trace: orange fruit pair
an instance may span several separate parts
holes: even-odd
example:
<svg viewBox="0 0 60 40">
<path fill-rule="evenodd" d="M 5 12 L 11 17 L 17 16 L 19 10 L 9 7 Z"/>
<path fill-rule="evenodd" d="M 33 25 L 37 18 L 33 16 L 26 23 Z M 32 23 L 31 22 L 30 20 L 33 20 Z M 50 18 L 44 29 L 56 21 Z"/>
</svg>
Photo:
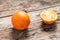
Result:
<svg viewBox="0 0 60 40">
<path fill-rule="evenodd" d="M 40 17 L 44 23 L 49 24 L 53 24 L 57 19 L 57 13 L 55 11 L 51 10 L 44 10 L 40 13 Z"/>
<path fill-rule="evenodd" d="M 15 29 L 20 30 L 22 30 L 27 29 L 30 23 L 30 18 L 27 12 L 23 11 L 17 11 L 13 14 L 12 19 L 12 23 Z M 47 24 L 51 24 L 55 22 L 57 18 L 57 13 L 55 11 L 51 10 L 44 10 L 40 13 L 40 17 L 43 22 Z"/>
</svg>

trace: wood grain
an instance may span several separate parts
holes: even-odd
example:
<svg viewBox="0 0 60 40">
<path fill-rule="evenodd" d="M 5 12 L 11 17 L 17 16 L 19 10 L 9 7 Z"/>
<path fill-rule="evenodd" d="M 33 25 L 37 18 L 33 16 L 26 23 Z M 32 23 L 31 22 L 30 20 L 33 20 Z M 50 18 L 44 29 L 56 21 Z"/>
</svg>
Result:
<svg viewBox="0 0 60 40">
<path fill-rule="evenodd" d="M 58 39 L 59 40 L 60 39 L 60 27 L 59 26 L 60 26 L 60 20 L 57 20 L 55 24 L 52 24 L 52 25 L 47 25 L 41 22 L 40 19 L 37 17 L 38 19 L 35 19 L 36 17 L 35 17 L 37 14 L 35 14 L 37 11 L 35 11 L 35 13 L 34 12 L 31 12 L 29 14 L 32 19 L 31 19 L 31 22 L 29 28 L 23 31 L 18 31 L 14 29 L 12 23 L 11 23 L 11 17 L 6 17 L 6 18 L 0 18 L 0 38 L 1 40 L 55 40 Z M 31 13 L 33 13 L 32 16 Z M 58 15 L 60 15 L 60 13 Z M 57 12 L 58 13 L 58 11 Z M 38 11 L 39 12 L 39 11 Z M 35 15 L 34 14 L 35 14 Z M 34 17 L 33 17 L 34 16 Z M 59 18 L 58 18 L 59 19 Z"/>
<path fill-rule="evenodd" d="M 1 0 L 0 3 L 0 17 L 5 16 L 12 15 L 15 11 L 20 9 L 21 10 L 25 10 L 29 12 L 34 11 L 35 11 L 48 8 L 56 6 L 59 6 L 60 5 L 60 1 L 59 0 L 54 2 L 53 1 L 47 2 L 39 0 L 17 0 L 19 1 L 15 0 Z M 51 4 L 51 2 L 52 2 L 52 3 Z"/>
<path fill-rule="evenodd" d="M 40 5 L 40 3 L 39 3 L 40 1 L 38 2 L 38 0 L 36 0 L 34 1 L 33 0 L 31 1 L 31 0 L 19 0 L 17 1 L 17 0 L 12 0 L 11 1 L 10 0 L 8 1 L 8 0 L 5 1 L 3 0 L 0 1 L 0 6 L 1 6 L 1 9 L 0 9 L 0 40 L 60 40 L 60 4 L 57 3 L 59 6 L 49 7 L 48 8 L 46 7 L 46 8 L 44 8 Z M 27 8 L 27 11 L 30 11 L 30 12 L 28 12 L 28 14 L 30 17 L 31 18 L 31 22 L 29 26 L 28 29 L 24 30 L 24 31 L 19 31 L 14 29 L 12 23 L 11 23 L 11 18 L 12 16 L 9 16 L 14 13 L 14 11 L 18 10 L 20 8 L 21 4 L 25 3 L 22 7 L 27 4 L 27 3 L 24 2 L 28 2 L 30 5 L 34 5 L 32 8 L 31 6 L 27 5 L 27 7 L 24 7 L 23 9 L 25 8 Z M 58 14 L 58 18 L 57 20 L 56 23 L 53 24 L 52 25 L 47 25 L 42 22 L 39 16 L 39 14 L 41 13 L 42 10 L 44 10 L 44 9 L 51 9 L 51 10 L 55 10 L 57 13 Z M 2 7 L 2 6 L 5 5 L 5 3 L 8 3 L 6 5 L 10 5 L 9 7 L 8 6 Z M 40 6 L 42 7 L 42 9 L 39 9 L 40 8 Z M 35 6 L 35 3 L 38 7 Z M 47 4 L 43 6 L 46 6 L 47 5 L 48 6 Z M 54 4 L 49 5 L 50 6 Z M 31 10 L 34 10 L 34 11 L 31 11 Z M 37 5 L 38 3 L 39 5 Z M 5 7 L 7 7 L 6 9 Z M 31 9 L 29 9 L 31 7 Z M 33 7 L 35 7 L 34 9 Z M 37 10 L 35 10 L 37 8 Z M 11 9 L 8 9 L 11 8 Z M 13 2 L 11 3 L 11 2 Z M 20 4 L 20 3 L 22 3 Z M 2 4 L 4 4 L 2 5 Z M 17 6 L 15 7 L 15 6 Z M 33 2 L 32 1 L 33 1 Z M 31 4 L 30 3 L 31 3 Z M 11 5 L 12 5 L 12 6 Z M 20 6 L 19 6 L 20 5 Z M 28 7 L 29 6 L 29 7 Z M 11 9 L 12 9 L 12 10 Z M 39 10 L 38 9 L 39 9 Z M 7 16 L 8 15 L 8 16 Z"/>
<path fill-rule="evenodd" d="M 47 40 L 51 40 L 58 39 L 59 40 L 60 36 L 60 26 L 59 28 L 60 24 L 59 22 L 60 22 L 60 21 L 55 21 L 57 22 L 56 23 L 51 25 L 47 25 L 43 23 L 39 20 L 37 20 L 33 22 L 31 22 L 31 23 L 28 29 L 27 29 L 23 31 L 18 31 L 14 29 L 12 24 L 11 21 L 11 17 L 6 17 L 8 18 L 1 18 L 0 21 L 0 40 L 44 40 L 42 39 Z"/>
</svg>

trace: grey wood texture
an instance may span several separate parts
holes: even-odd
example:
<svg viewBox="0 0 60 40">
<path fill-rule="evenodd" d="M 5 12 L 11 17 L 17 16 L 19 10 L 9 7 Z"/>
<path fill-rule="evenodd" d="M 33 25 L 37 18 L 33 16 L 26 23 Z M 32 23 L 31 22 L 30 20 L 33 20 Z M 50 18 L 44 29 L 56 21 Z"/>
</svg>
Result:
<svg viewBox="0 0 60 40">
<path fill-rule="evenodd" d="M 20 3 L 24 4 L 23 3 L 25 3 L 26 2 L 26 4 L 27 4 L 27 1 L 28 1 L 28 4 L 31 0 L 29 0 L 29 1 L 28 0 L 18 0 L 18 1 L 16 0 L 14 1 L 14 0 L 9 0 L 10 1 L 6 0 L 5 2 L 4 0 L 1 0 L 1 2 L 0 3 L 1 5 L 0 5 L 1 9 L 0 9 L 0 40 L 60 40 L 60 4 L 59 3 L 56 3 L 56 4 L 55 3 L 53 7 L 51 5 L 53 5 L 52 2 L 51 5 L 49 6 L 49 8 L 47 7 L 48 6 L 48 4 L 45 5 L 46 9 L 51 9 L 51 10 L 55 10 L 57 12 L 58 15 L 58 18 L 57 20 L 56 23 L 53 24 L 51 25 L 46 25 L 46 24 L 42 23 L 41 19 L 40 19 L 39 15 L 43 9 L 44 10 L 45 8 L 43 8 L 43 6 L 39 6 L 40 4 L 39 4 L 40 1 L 37 0 L 33 1 L 33 3 L 30 3 L 30 5 L 32 5 L 33 6 L 33 8 L 30 6 L 30 7 L 23 7 L 25 5 L 26 6 L 25 4 L 22 7 Z M 18 10 L 20 7 L 21 6 L 22 10 L 25 10 L 28 11 L 28 14 L 30 16 L 31 20 L 30 24 L 28 28 L 29 28 L 23 31 L 18 31 L 14 29 L 12 23 L 11 23 L 11 18 L 12 16 L 9 16 L 9 15 L 12 15 L 14 13 L 14 11 Z M 5 6 L 5 3 L 7 3 L 8 2 L 9 7 L 6 5 L 6 7 L 4 8 L 4 7 L 2 7 L 4 2 L 4 3 Z M 16 6 L 20 4 L 20 6 Z M 14 7 L 14 4 L 16 7 Z M 11 5 L 13 5 L 13 6 L 11 6 Z M 30 7 L 32 8 L 30 9 Z M 11 2 L 13 2 L 11 3 Z M 24 2 L 22 3 L 22 2 Z M 10 4 L 12 4 L 10 5 Z M 36 6 L 38 6 L 36 7 Z M 42 8 L 40 9 L 40 8 Z M 33 10 L 35 10 L 33 11 Z M 5 16 L 7 16 L 5 17 Z M 10 3 L 10 4 L 9 3 Z M 27 5 L 28 6 L 28 5 Z M 10 7 L 11 6 L 11 7 Z M 11 7 L 12 7 L 12 8 Z M 34 7 L 35 7 L 35 8 Z M 11 8 L 11 9 L 10 8 Z M 39 10 L 38 9 L 39 9 Z M 31 10 L 32 10 L 32 11 Z M 7 15 L 8 15 L 8 16 Z M 9 16 L 9 17 L 8 16 Z"/>
<path fill-rule="evenodd" d="M 60 0 L 54 1 L 56 0 L 52 0 L 49 2 L 38 0 L 0 0 L 0 17 L 8 15 L 6 16 L 8 16 L 12 15 L 14 11 L 19 10 L 25 10 L 29 12 L 33 11 L 40 10 L 52 7 L 57 6 L 59 6 L 60 4 Z M 48 1 L 50 0 L 46 0 Z"/>
</svg>

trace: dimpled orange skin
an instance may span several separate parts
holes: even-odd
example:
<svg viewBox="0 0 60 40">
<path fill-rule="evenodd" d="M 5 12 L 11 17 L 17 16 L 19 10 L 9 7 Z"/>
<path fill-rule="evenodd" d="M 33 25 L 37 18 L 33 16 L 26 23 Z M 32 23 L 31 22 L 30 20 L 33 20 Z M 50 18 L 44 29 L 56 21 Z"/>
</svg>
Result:
<svg viewBox="0 0 60 40">
<path fill-rule="evenodd" d="M 42 13 L 40 15 L 40 17 L 44 23 L 48 24 L 52 24 L 55 23 L 56 19 L 57 21 L 57 15 L 55 11 L 51 10 L 45 10 L 41 12 L 48 11 L 49 13 L 53 14 L 54 17 L 52 21 L 52 19 L 49 21 L 44 19 L 42 15 L 41 16 Z"/>
<path fill-rule="evenodd" d="M 23 11 L 18 11 L 14 13 L 12 17 L 12 21 L 13 27 L 17 30 L 23 30 L 27 29 L 30 23 L 30 19 L 28 13 Z"/>
</svg>

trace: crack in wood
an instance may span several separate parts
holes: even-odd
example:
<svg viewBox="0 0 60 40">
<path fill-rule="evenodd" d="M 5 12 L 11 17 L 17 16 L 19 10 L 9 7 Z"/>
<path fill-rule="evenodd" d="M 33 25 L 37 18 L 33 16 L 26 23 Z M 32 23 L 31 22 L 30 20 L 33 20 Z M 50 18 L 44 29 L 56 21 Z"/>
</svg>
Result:
<svg viewBox="0 0 60 40">
<path fill-rule="evenodd" d="M 60 6 L 60 5 L 55 5 L 53 6 L 47 7 L 35 10 L 30 11 L 32 10 L 29 11 L 25 10 L 28 12 L 32 12 L 45 9 L 51 8 L 55 7 Z M 7 17 L 12 16 L 12 13 L 11 15 L 1 16 L 0 18 L 4 18 Z M 6 11 L 8 11 L 7 9 Z M 1 10 L 0 12 L 2 12 Z M 14 10 L 14 9 L 13 8 L 13 10 Z M 24 10 L 23 9 L 23 11 L 24 11 Z M 38 16 L 38 15 L 37 14 L 37 16 Z"/>
</svg>

